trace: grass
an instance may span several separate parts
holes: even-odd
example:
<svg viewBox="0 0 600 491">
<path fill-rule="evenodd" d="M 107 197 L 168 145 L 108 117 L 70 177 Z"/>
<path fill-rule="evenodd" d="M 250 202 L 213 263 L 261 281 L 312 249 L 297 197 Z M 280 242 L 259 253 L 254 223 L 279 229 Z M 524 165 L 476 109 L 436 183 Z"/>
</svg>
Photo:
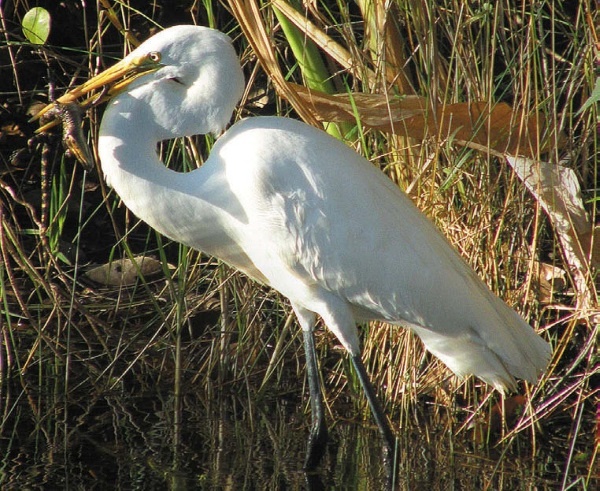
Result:
<svg viewBox="0 0 600 491">
<path fill-rule="evenodd" d="M 416 2 L 397 0 L 386 9 L 383 2 L 314 2 L 308 12 L 296 6 L 296 18 L 309 20 L 322 37 L 315 37 L 301 21 L 282 29 L 286 2 L 278 2 L 278 13 L 269 3 L 239 2 L 224 4 L 207 0 L 188 9 L 176 1 L 171 13 L 151 5 L 139 11 L 129 0 L 114 3 L 112 16 L 98 16 L 92 7 L 84 15 L 76 1 L 50 7 L 56 26 L 50 45 L 36 49 L 23 41 L 18 25 L 31 2 L 15 1 L 12 12 L 1 6 L 3 29 L 0 56 L 13 75 L 0 83 L 3 106 L 0 190 L 0 285 L 2 296 L 0 374 L 2 381 L 19 380 L 24 387 L 41 383 L 46 373 L 62 376 L 64 393 L 87 386 L 100 390 L 133 385 L 150 389 L 155 383 L 192 384 L 195 390 L 237 386 L 241 392 L 271 391 L 291 378 L 304 381 L 302 345 L 285 300 L 216 261 L 161 238 L 126 211 L 98 174 L 86 175 L 65 156 L 56 139 L 28 151 L 26 141 L 32 133 L 25 110 L 36 101 L 44 100 L 47 64 L 53 72 L 59 91 L 97 69 L 100 54 L 105 65 L 124 54 L 126 42 L 119 25 L 143 40 L 157 24 L 198 23 L 216 27 L 233 35 L 252 89 L 237 116 L 280 113 L 318 124 L 321 108 L 308 109 L 290 82 L 302 84 L 316 75 L 303 73 L 302 46 L 310 45 L 320 84 L 337 93 L 420 97 L 432 108 L 477 101 L 509 104 L 518 118 L 508 127 L 516 131 L 526 115 L 539 120 L 534 158 L 574 169 L 591 224 L 597 223 L 599 134 L 597 106 L 581 111 L 598 78 L 598 16 L 591 1 L 521 3 L 507 2 Z M 493 436 L 518 446 L 527 441 L 534 448 L 550 440 L 566 452 L 562 468 L 565 488 L 578 478 L 589 485 L 598 456 L 593 434 L 598 393 L 591 379 L 598 376 L 595 254 L 588 255 L 591 304 L 578 302 L 580 289 L 551 219 L 498 152 L 483 152 L 461 141 L 459 134 L 426 124 L 419 139 L 399 125 L 383 133 L 366 125 L 364 109 L 356 99 L 353 113 L 340 122 L 339 136 L 380 167 L 417 202 L 492 289 L 517 310 L 552 344 L 555 352 L 549 371 L 536 387 L 520 386 L 528 401 Z M 418 407 L 425 405 L 438 424 L 464 433 L 478 445 L 489 436 L 497 396 L 476 380 L 458 381 L 405 330 L 374 325 L 363 329 L 364 358 L 396 427 L 419 423 Z M 164 269 L 129 286 L 101 286 L 84 279 L 88 265 L 141 254 L 160 258 Z M 334 419 L 348 390 L 358 393 L 347 363 L 331 333 L 320 330 L 318 344 L 330 410 Z M 167 165 L 194 168 L 210 150 L 211 141 L 202 137 L 165 144 L 162 152 Z M 540 265 L 552 265 L 565 273 L 546 282 L 539 273 Z M 94 112 L 88 125 L 93 145 L 100 113 Z M 241 15 L 255 4 L 261 15 Z M 357 407 L 368 417 L 367 406 L 358 398 Z M 389 121 L 389 107 L 375 116 Z M 265 34 L 269 46 L 252 41 Z M 253 96 L 258 93 L 267 104 L 257 104 Z"/>
</svg>

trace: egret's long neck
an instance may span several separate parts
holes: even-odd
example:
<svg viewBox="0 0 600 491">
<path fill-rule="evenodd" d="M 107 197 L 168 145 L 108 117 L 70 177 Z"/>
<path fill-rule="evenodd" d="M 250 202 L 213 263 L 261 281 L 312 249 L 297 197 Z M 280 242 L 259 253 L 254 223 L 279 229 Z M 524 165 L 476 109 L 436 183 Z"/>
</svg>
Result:
<svg viewBox="0 0 600 491">
<path fill-rule="evenodd" d="M 240 223 L 243 219 L 241 208 L 236 211 L 235 198 L 229 194 L 218 165 L 210 165 L 188 173 L 179 173 L 166 168 L 156 154 L 157 131 L 151 118 L 117 100 L 107 108 L 101 125 L 99 141 L 99 153 L 103 171 L 110 186 L 114 188 L 127 207 L 137 216 L 162 234 L 175 240 L 219 257 L 235 265 L 240 261 L 233 230 L 241 230 Z"/>
</svg>

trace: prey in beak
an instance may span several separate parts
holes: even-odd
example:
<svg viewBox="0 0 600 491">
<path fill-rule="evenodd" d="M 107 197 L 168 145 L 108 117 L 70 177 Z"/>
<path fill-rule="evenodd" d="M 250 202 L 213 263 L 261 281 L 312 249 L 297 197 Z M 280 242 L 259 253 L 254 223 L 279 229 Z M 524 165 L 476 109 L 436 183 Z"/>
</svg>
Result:
<svg viewBox="0 0 600 491">
<path fill-rule="evenodd" d="M 92 170 L 94 165 L 93 154 L 83 133 L 82 122 L 82 116 L 88 108 L 101 104 L 110 99 L 127 88 L 131 82 L 141 76 L 157 70 L 163 66 L 160 62 L 161 56 L 159 52 L 151 52 L 140 56 L 127 57 L 111 67 L 92 78 L 83 84 L 72 89 L 40 110 L 30 121 L 39 120 L 41 125 L 35 133 L 44 133 L 61 122 L 63 126 L 63 133 L 62 140 L 65 147 L 82 165 L 88 171 Z M 78 101 L 81 97 L 86 97 L 82 102 Z M 92 92 L 100 90 L 99 95 Z"/>
<path fill-rule="evenodd" d="M 40 119 L 41 122 L 49 121 L 45 125 L 38 129 L 35 133 L 41 133 L 54 126 L 62 122 L 63 130 L 62 141 L 65 149 L 79 161 L 87 172 L 92 171 L 94 164 L 94 157 L 83 133 L 83 125 L 82 116 L 84 109 L 75 102 L 63 103 L 55 101 L 44 109 L 48 108 Z"/>
</svg>

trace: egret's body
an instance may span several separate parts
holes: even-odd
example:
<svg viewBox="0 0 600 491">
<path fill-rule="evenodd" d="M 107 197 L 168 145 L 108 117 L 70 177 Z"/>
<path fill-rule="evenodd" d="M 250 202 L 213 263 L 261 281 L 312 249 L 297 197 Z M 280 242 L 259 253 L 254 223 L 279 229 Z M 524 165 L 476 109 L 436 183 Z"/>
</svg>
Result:
<svg viewBox="0 0 600 491">
<path fill-rule="evenodd" d="M 156 154 L 156 143 L 164 139 L 223 130 L 243 91 L 243 79 L 239 63 L 228 38 L 215 30 L 179 25 L 149 39 L 125 59 L 150 51 L 160 52 L 163 67 L 132 82 L 128 90 L 112 99 L 103 117 L 98 147 L 102 168 L 108 181 L 133 213 L 166 236 L 217 257 L 287 296 L 296 312 L 305 335 L 313 409 L 322 413 L 312 334 L 318 314 L 352 356 L 381 430 L 389 441 L 391 433 L 378 406 L 361 363 L 356 322 L 377 319 L 409 327 L 417 333 L 428 348 L 460 376 L 473 373 L 502 391 L 515 388 L 515 376 L 534 382 L 549 360 L 550 347 L 511 309 L 495 296 L 447 243 L 434 226 L 389 179 L 353 150 L 313 127 L 286 118 L 258 117 L 238 122 L 218 139 L 207 162 L 199 169 L 183 174 L 165 168 Z"/>
</svg>

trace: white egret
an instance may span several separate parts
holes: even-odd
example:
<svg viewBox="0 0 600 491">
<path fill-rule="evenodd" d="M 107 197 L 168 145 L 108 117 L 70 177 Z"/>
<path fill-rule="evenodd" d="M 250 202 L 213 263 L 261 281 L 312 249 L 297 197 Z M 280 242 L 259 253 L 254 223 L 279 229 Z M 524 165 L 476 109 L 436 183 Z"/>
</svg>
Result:
<svg viewBox="0 0 600 491">
<path fill-rule="evenodd" d="M 356 323 L 375 319 L 411 328 L 430 350 L 458 375 L 474 374 L 502 392 L 515 388 L 515 377 L 534 382 L 549 362 L 551 347 L 516 313 L 492 293 L 403 192 L 381 172 L 347 146 L 319 130 L 298 121 L 277 117 L 253 117 L 236 123 L 218 139 L 202 168 L 183 174 L 165 168 L 157 154 L 157 141 L 183 136 L 222 132 L 245 88 L 241 66 L 228 36 L 213 29 L 195 26 L 175 26 L 154 35 L 115 66 L 62 98 L 63 102 L 121 80 L 102 118 L 98 144 L 99 156 L 106 179 L 133 213 L 165 236 L 216 257 L 289 298 L 303 331 L 311 400 L 312 424 L 305 466 L 312 467 L 319 461 L 327 436 L 313 335 L 318 315 L 349 353 L 386 445 L 391 449 L 395 440 L 362 362 Z"/>
</svg>

